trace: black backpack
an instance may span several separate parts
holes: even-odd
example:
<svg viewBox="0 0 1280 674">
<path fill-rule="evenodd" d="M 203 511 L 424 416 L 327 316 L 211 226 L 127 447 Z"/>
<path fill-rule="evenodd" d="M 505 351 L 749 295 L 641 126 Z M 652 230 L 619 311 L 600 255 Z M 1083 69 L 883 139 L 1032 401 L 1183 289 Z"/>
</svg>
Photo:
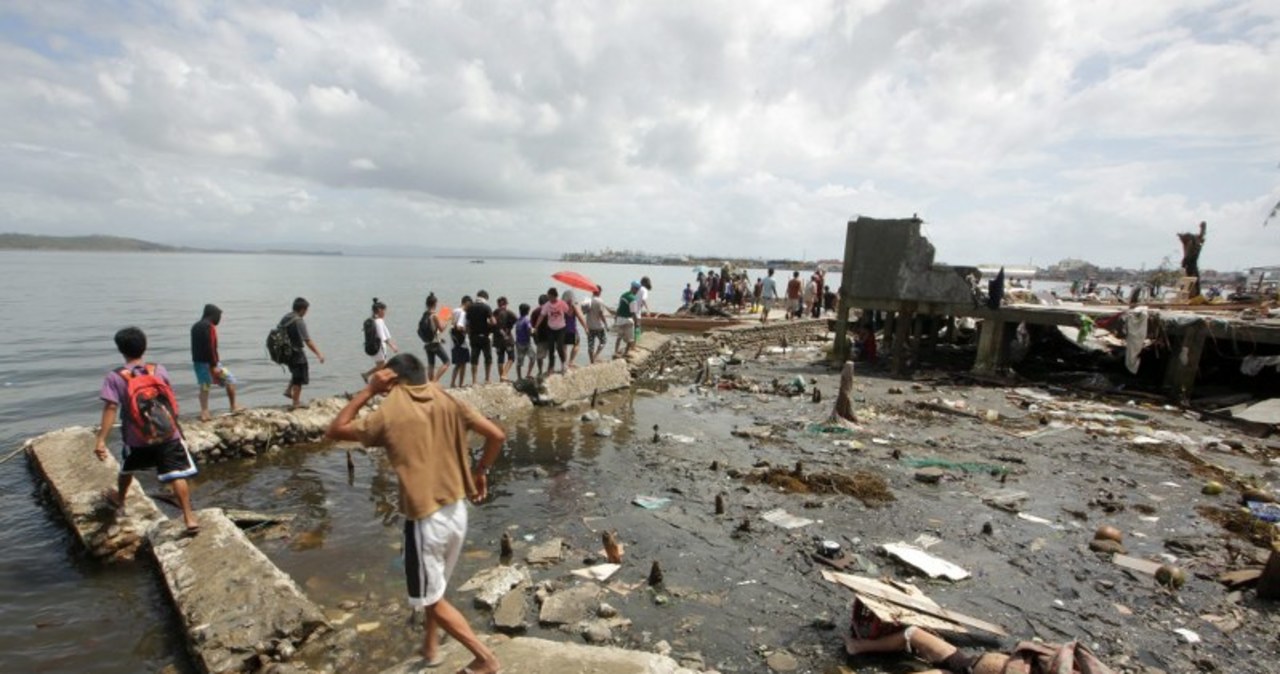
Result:
<svg viewBox="0 0 1280 674">
<path fill-rule="evenodd" d="M 370 356 L 378 355 L 382 347 L 381 339 L 379 338 L 375 323 L 373 318 L 366 318 L 363 325 L 364 347 L 365 353 Z"/>
<path fill-rule="evenodd" d="M 291 318 L 282 321 L 267 334 L 266 347 L 270 360 L 277 364 L 287 364 L 292 360 L 295 354 L 295 348 L 288 334 L 288 328 L 296 321 Z"/>
<path fill-rule="evenodd" d="M 437 330 L 434 318 L 430 311 L 425 311 L 420 320 L 417 329 L 417 333 L 420 339 L 425 343 L 432 343 L 436 341 L 437 335 Z"/>
</svg>

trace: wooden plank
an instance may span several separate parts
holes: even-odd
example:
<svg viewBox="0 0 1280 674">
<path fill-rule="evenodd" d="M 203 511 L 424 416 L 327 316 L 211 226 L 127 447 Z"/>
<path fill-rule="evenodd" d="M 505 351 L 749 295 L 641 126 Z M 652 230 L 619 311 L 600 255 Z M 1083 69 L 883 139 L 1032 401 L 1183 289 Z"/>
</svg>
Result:
<svg viewBox="0 0 1280 674">
<path fill-rule="evenodd" d="M 1008 636 L 1007 632 L 998 625 L 942 608 L 930 600 L 917 598 L 887 586 L 873 579 L 835 572 L 823 570 L 822 575 L 828 581 L 845 586 L 858 594 L 885 601 L 965 626 L 970 627 L 1001 636 Z"/>
<path fill-rule="evenodd" d="M 1241 569 L 1226 572 L 1218 576 L 1217 581 L 1231 589 L 1236 589 L 1255 584 L 1261 577 L 1264 570 L 1260 567 L 1253 568 Z"/>
</svg>

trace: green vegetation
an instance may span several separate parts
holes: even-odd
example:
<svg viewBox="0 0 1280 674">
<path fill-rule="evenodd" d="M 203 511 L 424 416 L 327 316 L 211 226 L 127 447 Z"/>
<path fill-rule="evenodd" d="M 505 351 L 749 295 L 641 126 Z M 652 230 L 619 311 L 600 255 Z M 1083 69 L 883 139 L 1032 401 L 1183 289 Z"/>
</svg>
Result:
<svg viewBox="0 0 1280 674">
<path fill-rule="evenodd" d="M 185 249 L 132 238 L 97 235 L 64 237 L 60 236 L 38 235 L 11 233 L 0 233 L 0 249 L 17 250 L 95 251 L 130 252 L 171 252 Z"/>
</svg>

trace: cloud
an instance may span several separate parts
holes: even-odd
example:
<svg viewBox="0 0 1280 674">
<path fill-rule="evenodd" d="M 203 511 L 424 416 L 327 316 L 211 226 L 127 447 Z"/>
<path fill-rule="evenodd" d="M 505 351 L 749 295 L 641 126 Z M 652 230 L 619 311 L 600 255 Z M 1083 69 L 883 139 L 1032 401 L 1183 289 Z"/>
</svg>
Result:
<svg viewBox="0 0 1280 674">
<path fill-rule="evenodd" d="M 1260 224 L 1280 197 L 1280 131 L 1272 121 L 1280 107 L 1280 8 L 1264 0 L 1142 0 L 1120 4 L 1072 0 L 933 0 L 788 3 L 753 1 L 487 4 L 458 2 L 115 3 L 109 6 L 15 0 L 0 11 L 0 228 L 57 233 L 112 232 L 183 242 L 215 237 L 244 243 L 341 245 L 356 226 L 364 243 L 460 241 L 550 251 L 624 246 L 657 251 L 793 256 L 840 249 L 845 221 L 855 214 L 925 217 L 941 257 L 956 262 L 1050 262 L 1079 256 L 1107 264 L 1154 265 L 1177 248 L 1174 233 L 1209 219 L 1205 267 L 1274 263 L 1276 230 Z"/>
</svg>

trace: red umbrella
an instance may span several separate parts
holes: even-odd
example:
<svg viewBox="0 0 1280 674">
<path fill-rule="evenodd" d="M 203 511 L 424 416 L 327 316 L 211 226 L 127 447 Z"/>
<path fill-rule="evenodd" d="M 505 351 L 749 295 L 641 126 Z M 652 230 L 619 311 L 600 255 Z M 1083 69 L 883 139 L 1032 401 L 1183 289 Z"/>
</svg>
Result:
<svg viewBox="0 0 1280 674">
<path fill-rule="evenodd" d="M 581 274 L 571 271 L 561 271 L 551 275 L 553 279 L 571 287 L 590 292 L 595 292 L 600 286 Z"/>
</svg>

